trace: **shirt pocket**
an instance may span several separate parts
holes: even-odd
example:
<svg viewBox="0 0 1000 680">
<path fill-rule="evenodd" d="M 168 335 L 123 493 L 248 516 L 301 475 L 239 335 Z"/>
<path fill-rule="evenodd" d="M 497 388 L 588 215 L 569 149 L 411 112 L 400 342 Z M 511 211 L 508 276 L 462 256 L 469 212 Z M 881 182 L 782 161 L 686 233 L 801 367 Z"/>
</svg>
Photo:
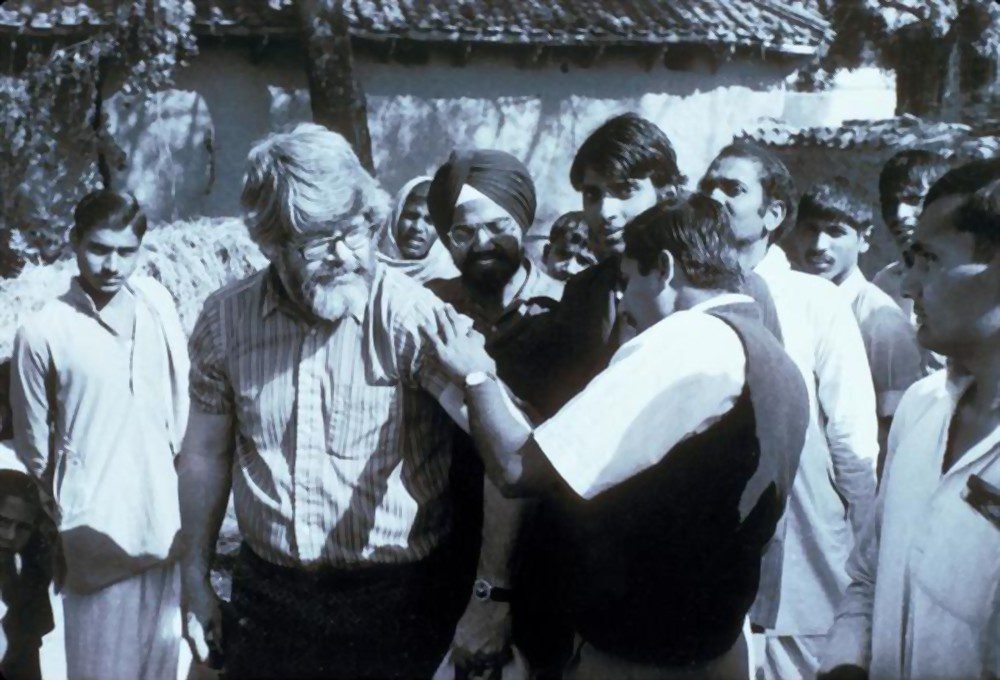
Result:
<svg viewBox="0 0 1000 680">
<path fill-rule="evenodd" d="M 950 489 L 949 495 L 931 506 L 933 515 L 916 533 L 912 550 L 912 575 L 914 586 L 946 611 L 975 629 L 985 626 L 992 613 L 994 591 L 1000 578 L 1000 531 L 961 497 L 955 489 Z"/>
<path fill-rule="evenodd" d="M 362 380 L 332 385 L 327 408 L 325 445 L 327 453 L 335 459 L 356 460 L 367 459 L 377 452 L 391 458 L 398 448 L 398 442 L 402 428 L 408 428 L 406 436 L 417 436 L 415 430 L 421 424 L 406 422 L 399 385 L 374 385 Z"/>
</svg>

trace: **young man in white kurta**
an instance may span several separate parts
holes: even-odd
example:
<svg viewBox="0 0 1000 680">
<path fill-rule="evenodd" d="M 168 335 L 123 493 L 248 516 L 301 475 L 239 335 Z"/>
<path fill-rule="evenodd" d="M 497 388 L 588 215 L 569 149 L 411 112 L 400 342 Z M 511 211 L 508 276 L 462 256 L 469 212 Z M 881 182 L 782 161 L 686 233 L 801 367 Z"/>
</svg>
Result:
<svg viewBox="0 0 1000 680">
<path fill-rule="evenodd" d="M 740 241 L 742 266 L 762 276 L 773 298 L 785 349 L 803 374 L 809 394 L 810 420 L 798 471 L 784 516 L 762 564 L 760 589 L 750 619 L 765 634 L 762 664 L 765 678 L 789 680 L 813 675 L 819 664 L 819 653 L 834 616 L 834 609 L 848 582 L 845 566 L 854 535 L 861 530 L 875 496 L 878 447 L 875 395 L 861 334 L 849 306 L 833 283 L 793 270 L 784 252 L 776 244 L 794 221 L 794 187 L 788 171 L 773 155 L 751 144 L 735 144 L 722 150 L 701 180 L 700 190 L 727 206 L 734 232 Z"/>
<path fill-rule="evenodd" d="M 80 202 L 73 237 L 81 272 L 68 291 L 25 320 L 14 342 L 12 389 L 16 450 L 29 472 L 53 498 L 65 561 L 64 598 L 67 672 L 70 678 L 170 678 L 178 673 L 181 634 L 179 572 L 176 563 L 180 522 L 174 459 L 186 423 L 188 360 L 183 332 L 170 294 L 152 279 L 130 278 L 146 221 L 131 195 L 97 191 Z"/>
</svg>

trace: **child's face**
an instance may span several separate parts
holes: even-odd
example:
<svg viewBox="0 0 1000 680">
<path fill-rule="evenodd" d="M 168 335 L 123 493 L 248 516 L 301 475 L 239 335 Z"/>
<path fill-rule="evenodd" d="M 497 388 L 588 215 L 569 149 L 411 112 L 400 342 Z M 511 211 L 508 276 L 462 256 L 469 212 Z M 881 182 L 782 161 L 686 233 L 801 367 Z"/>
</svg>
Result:
<svg viewBox="0 0 1000 680">
<path fill-rule="evenodd" d="M 0 552 L 20 552 L 25 546 L 35 528 L 38 510 L 24 498 L 14 495 L 9 495 L 0 499 Z"/>
</svg>

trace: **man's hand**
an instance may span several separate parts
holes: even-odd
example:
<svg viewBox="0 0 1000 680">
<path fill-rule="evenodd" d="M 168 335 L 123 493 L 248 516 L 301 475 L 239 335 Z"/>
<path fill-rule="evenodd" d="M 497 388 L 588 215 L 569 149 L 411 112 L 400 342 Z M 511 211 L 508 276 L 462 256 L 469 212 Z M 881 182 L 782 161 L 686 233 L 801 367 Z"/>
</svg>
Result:
<svg viewBox="0 0 1000 680">
<path fill-rule="evenodd" d="M 513 659 L 511 644 L 511 617 L 509 604 L 472 598 L 458 624 L 450 650 L 435 674 L 435 680 L 447 680 L 465 678 L 481 678 L 500 679 L 504 669 Z"/>
<path fill-rule="evenodd" d="M 184 615 L 184 635 L 197 662 L 204 664 L 208 663 L 212 651 L 221 652 L 222 636 L 222 615 L 219 598 L 214 591 L 208 577 L 184 579 L 182 604 Z"/>
<path fill-rule="evenodd" d="M 495 363 L 485 350 L 483 336 L 473 329 L 470 320 L 460 314 L 452 306 L 446 306 L 435 313 L 436 328 L 423 328 L 424 334 L 432 346 L 442 368 L 449 379 L 458 385 L 462 385 L 467 375 L 480 371 L 493 374 L 496 370 Z"/>
</svg>

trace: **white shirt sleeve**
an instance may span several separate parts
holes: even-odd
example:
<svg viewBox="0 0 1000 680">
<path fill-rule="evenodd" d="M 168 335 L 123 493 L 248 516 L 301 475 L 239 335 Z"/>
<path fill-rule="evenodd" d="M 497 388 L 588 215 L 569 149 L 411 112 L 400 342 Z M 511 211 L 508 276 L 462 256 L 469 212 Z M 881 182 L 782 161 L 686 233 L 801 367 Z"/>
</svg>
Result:
<svg viewBox="0 0 1000 680">
<path fill-rule="evenodd" d="M 741 341 L 732 328 L 718 318 L 697 311 L 683 311 L 671 315 L 624 345 L 612 359 L 611 365 L 554 416 L 535 430 L 534 438 L 544 454 L 570 487 L 583 498 L 590 498 L 660 462 L 676 444 L 710 426 L 731 409 L 744 388 L 746 377 L 746 357 Z"/>
<path fill-rule="evenodd" d="M 834 485 L 848 504 L 848 513 L 854 533 L 858 535 L 865 524 L 875 498 L 876 482 L 875 468 L 879 450 L 875 395 L 870 368 L 858 324 L 848 304 L 832 296 L 824 309 L 815 309 L 824 317 L 816 322 L 817 343 L 815 361 L 818 403 L 825 418 L 825 432 L 832 462 Z"/>
</svg>

